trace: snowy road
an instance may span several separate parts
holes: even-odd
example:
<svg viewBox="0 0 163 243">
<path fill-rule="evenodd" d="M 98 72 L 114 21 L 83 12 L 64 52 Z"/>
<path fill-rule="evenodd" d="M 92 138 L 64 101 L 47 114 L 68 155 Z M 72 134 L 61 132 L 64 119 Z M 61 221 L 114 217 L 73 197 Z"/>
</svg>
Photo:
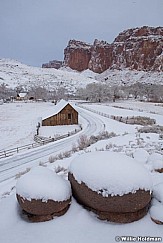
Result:
<svg viewBox="0 0 163 243">
<path fill-rule="evenodd" d="M 18 154 L 12 157 L 0 160 L 0 182 L 2 182 L 9 179 L 13 177 L 20 172 L 25 170 L 27 168 L 37 165 L 41 162 L 47 162 L 50 155 L 54 155 L 71 149 L 73 144 L 75 144 L 80 136 L 83 135 L 92 136 L 90 135 L 95 135 L 104 130 L 104 123 L 101 119 L 89 112 L 82 109 L 78 107 L 77 109 L 80 115 L 84 120 L 84 124 L 83 129 L 82 131 L 72 136 L 46 145 L 20 154 Z"/>
</svg>

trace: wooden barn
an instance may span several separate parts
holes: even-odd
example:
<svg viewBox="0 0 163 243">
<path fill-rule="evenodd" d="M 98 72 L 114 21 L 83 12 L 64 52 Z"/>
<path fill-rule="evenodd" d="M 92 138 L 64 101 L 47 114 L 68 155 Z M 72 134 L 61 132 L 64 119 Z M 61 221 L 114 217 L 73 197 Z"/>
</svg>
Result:
<svg viewBox="0 0 163 243">
<path fill-rule="evenodd" d="M 64 100 L 62 100 L 55 106 L 54 111 L 54 113 L 53 114 L 46 117 L 42 119 L 42 126 L 50 126 L 65 125 L 69 125 L 78 124 L 78 113 L 69 103 Z"/>
</svg>

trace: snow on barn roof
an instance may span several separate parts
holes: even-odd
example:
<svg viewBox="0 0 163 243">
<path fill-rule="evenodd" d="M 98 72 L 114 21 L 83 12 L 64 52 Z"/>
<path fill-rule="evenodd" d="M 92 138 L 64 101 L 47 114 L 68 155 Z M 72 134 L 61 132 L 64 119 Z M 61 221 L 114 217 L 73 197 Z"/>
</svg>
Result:
<svg viewBox="0 0 163 243">
<path fill-rule="evenodd" d="M 70 103 L 66 101 L 62 99 L 63 100 L 61 100 L 54 106 L 53 107 L 53 108 L 46 113 L 42 118 L 42 120 L 46 119 L 59 113 L 65 106 L 69 104 Z"/>
</svg>

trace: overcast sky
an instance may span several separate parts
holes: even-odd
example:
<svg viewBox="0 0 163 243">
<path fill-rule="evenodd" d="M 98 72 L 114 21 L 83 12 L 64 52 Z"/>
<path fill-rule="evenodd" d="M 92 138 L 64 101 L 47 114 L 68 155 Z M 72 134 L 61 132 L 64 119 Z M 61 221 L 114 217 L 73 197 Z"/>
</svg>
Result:
<svg viewBox="0 0 163 243">
<path fill-rule="evenodd" d="M 84 41 L 89 43 L 93 42 L 95 38 L 100 40 L 104 40 L 111 43 L 118 34 L 122 31 L 129 28 L 138 27 L 146 25 L 151 26 L 163 26 L 163 0 L 0 0 L 0 58 L 9 58 L 16 59 L 26 64 L 37 66 L 41 66 L 41 64 L 55 59 L 59 60 L 63 60 L 63 51 L 70 39 L 75 39 Z"/>
</svg>

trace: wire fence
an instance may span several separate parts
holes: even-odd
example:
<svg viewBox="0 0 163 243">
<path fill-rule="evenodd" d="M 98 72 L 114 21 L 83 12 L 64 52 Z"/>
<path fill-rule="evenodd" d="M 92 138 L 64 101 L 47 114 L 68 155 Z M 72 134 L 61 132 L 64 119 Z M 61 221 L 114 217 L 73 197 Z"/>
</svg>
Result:
<svg viewBox="0 0 163 243">
<path fill-rule="evenodd" d="M 106 114 L 106 113 L 95 110 L 88 107 L 86 107 L 80 104 L 77 105 L 82 108 L 97 114 L 107 118 L 109 118 L 117 121 L 120 122 L 127 124 L 133 125 L 137 124 L 135 125 L 152 125 L 156 124 L 156 120 L 154 119 L 149 118 L 151 117 L 135 116 L 127 116 L 125 117 L 112 115 Z"/>
<path fill-rule="evenodd" d="M 82 130 L 82 126 L 80 125 L 79 124 L 79 129 L 75 129 L 74 131 L 70 132 L 69 132 L 66 134 L 52 138 L 42 137 L 38 135 L 34 135 L 34 139 L 35 143 L 28 144 L 23 146 L 21 146 L 14 148 L 6 150 L 0 151 L 0 159 L 9 157 L 22 151 L 25 151 L 30 149 L 39 147 L 47 144 L 51 142 L 55 142 L 56 141 L 73 135 L 77 133 Z"/>
</svg>

